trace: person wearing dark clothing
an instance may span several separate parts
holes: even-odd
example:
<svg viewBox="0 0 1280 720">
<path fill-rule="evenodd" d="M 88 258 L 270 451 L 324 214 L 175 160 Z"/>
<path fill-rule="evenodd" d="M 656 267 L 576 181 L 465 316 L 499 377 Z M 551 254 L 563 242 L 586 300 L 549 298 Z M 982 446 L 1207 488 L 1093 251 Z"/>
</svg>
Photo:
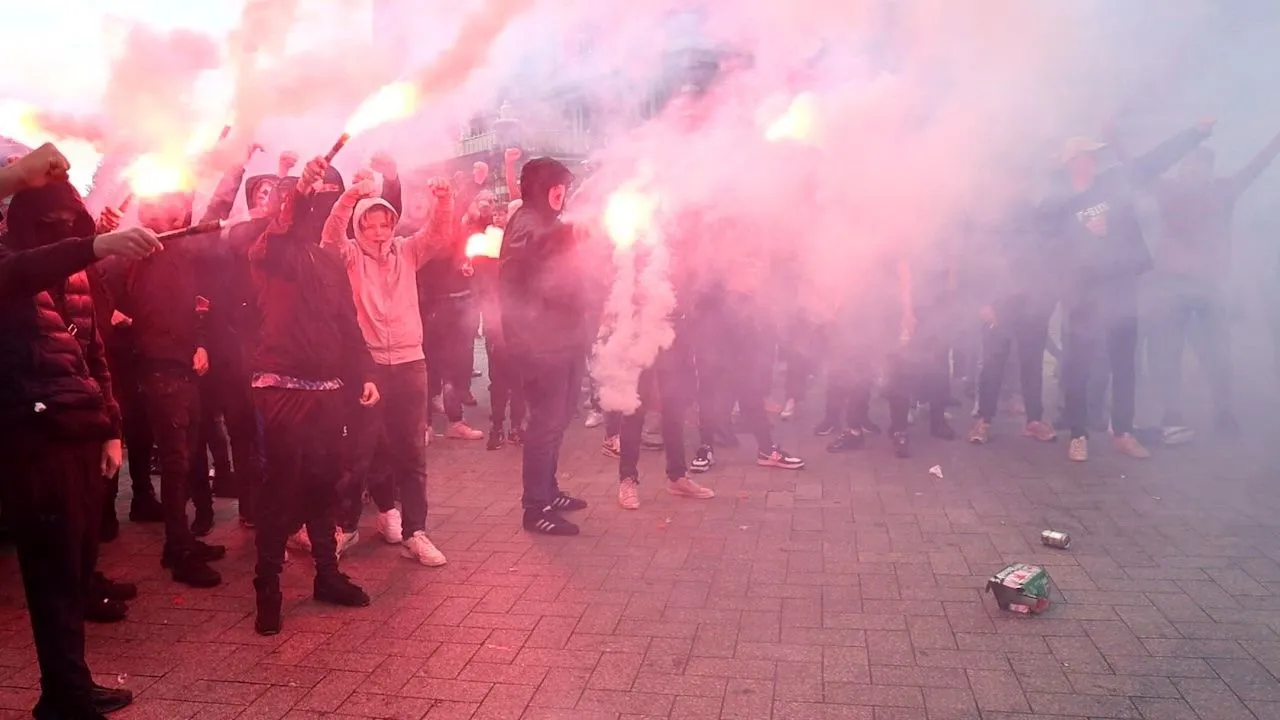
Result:
<svg viewBox="0 0 1280 720">
<path fill-rule="evenodd" d="M 1160 183 L 1156 192 L 1162 217 L 1162 235 L 1155 253 L 1156 306 L 1154 326 L 1149 336 L 1151 369 L 1163 403 L 1163 426 L 1167 428 L 1186 425 L 1182 413 L 1182 359 L 1185 346 L 1190 341 L 1205 372 L 1215 405 L 1217 429 L 1229 434 L 1238 430 L 1233 411 L 1227 291 L 1226 285 L 1231 264 L 1232 222 L 1237 200 L 1280 154 L 1279 134 L 1240 171 L 1229 177 L 1214 178 L 1214 153 L 1207 148 L 1198 148 L 1185 159 L 1177 177 Z"/>
<path fill-rule="evenodd" d="M 120 419 L 84 269 L 109 253 L 141 257 L 160 247 L 153 234 L 135 230 L 93 237 L 95 223 L 66 179 L 31 173 L 39 180 L 14 194 L 8 215 L 8 234 L 0 250 L 0 457 L 7 479 L 0 487 L 0 504 L 12 529 L 40 668 L 41 697 L 33 711 L 35 719 L 76 718 L 95 720 L 132 702 L 129 690 L 103 688 L 95 684 L 84 659 L 87 603 L 93 602 L 99 525 L 105 478 L 115 473 L 121 461 Z M 49 152 L 43 148 L 33 153 L 39 159 Z"/>
<path fill-rule="evenodd" d="M 830 327 L 828 335 L 833 360 L 828 383 L 825 417 L 816 429 L 818 436 L 831 435 L 844 422 L 844 431 L 827 446 L 832 453 L 859 450 L 866 446 L 866 435 L 874 426 L 868 413 L 878 365 L 884 367 L 886 382 L 884 392 L 890 416 L 889 434 L 896 455 L 902 459 L 910 456 L 908 429 L 911 378 L 906 354 L 915 329 L 910 271 L 906 264 L 891 257 L 879 256 L 869 259 L 864 281 L 842 305 Z"/>
<path fill-rule="evenodd" d="M 276 635 L 282 627 L 280 582 L 287 536 L 301 524 L 305 524 L 316 566 L 314 593 L 317 600 L 347 606 L 367 606 L 369 597 L 339 571 L 334 518 L 341 468 L 340 451 L 347 393 L 360 388 L 361 405 L 372 406 L 380 399 L 373 378 L 373 361 L 357 322 L 351 287 L 341 257 L 321 248 L 319 231 L 338 197 L 327 198 L 308 192 L 330 169 L 322 157 L 309 162 L 299 181 L 286 178 L 277 184 L 268 211 L 269 225 L 250 250 L 251 269 L 261 323 L 251 369 L 254 400 L 263 422 L 266 463 L 256 526 L 257 565 L 254 584 L 257 596 L 256 632 L 265 635 Z"/>
<path fill-rule="evenodd" d="M 173 242 L 168 251 L 126 267 L 123 297 L 117 298 L 120 310 L 132 320 L 141 383 L 161 467 L 161 498 L 165 519 L 165 543 L 161 558 L 162 566 L 171 569 L 173 580 L 194 587 L 213 587 L 221 583 L 221 576 L 207 564 L 225 556 L 225 547 L 207 545 L 195 539 L 189 524 L 186 508 L 191 496 L 190 469 L 199 438 L 200 411 L 197 379 L 209 370 L 203 317 L 197 306 L 196 260 L 192 248 L 195 239 L 187 238 Z M 190 196 L 173 194 L 147 199 L 139 204 L 139 217 L 143 226 L 155 232 L 167 232 L 191 223 Z M 197 512 L 211 513 L 211 497 L 207 506 L 197 503 Z"/>
<path fill-rule="evenodd" d="M 1039 210 L 1065 276 L 1063 295 L 1065 330 L 1063 383 L 1066 403 L 1065 414 L 1072 434 L 1068 454 L 1073 461 L 1087 461 L 1088 397 L 1090 365 L 1101 343 L 1105 345 L 1112 369 L 1112 430 L 1116 451 L 1139 459 L 1151 456 L 1133 435 L 1136 386 L 1136 356 L 1138 325 L 1138 278 L 1153 266 L 1134 207 L 1134 190 L 1154 184 L 1160 176 L 1210 135 L 1212 123 L 1201 123 L 1163 143 L 1143 156 L 1099 172 L 1097 153 L 1104 146 L 1078 137 L 1069 140 L 1062 154 L 1071 185 L 1070 193 L 1044 201 Z"/>
<path fill-rule="evenodd" d="M 478 304 L 483 321 L 483 329 L 488 366 L 491 428 L 487 444 L 489 450 L 498 450 L 508 442 L 518 445 L 523 442 L 526 402 L 520 377 L 520 368 L 511 354 L 502 333 L 501 308 L 498 299 L 498 267 L 496 258 L 477 257 L 472 260 L 475 270 L 474 279 Z M 509 407 L 510 430 L 507 429 Z"/>
<path fill-rule="evenodd" d="M 987 294 L 991 299 L 979 313 L 982 324 L 982 360 L 978 380 L 977 416 L 968 439 L 973 444 L 986 444 L 997 410 L 1004 377 L 1013 346 L 1017 349 L 1016 362 L 1027 419 L 1021 435 L 1043 442 L 1056 441 L 1056 431 L 1044 419 L 1043 384 L 1044 356 L 1048 339 L 1049 322 L 1057 303 L 1056 283 L 1050 256 L 1039 243 L 1031 205 L 1011 208 L 1003 225 L 989 229 L 992 246 L 985 251 L 1000 259 L 1002 266 L 991 273 L 995 291 Z"/>
<path fill-rule="evenodd" d="M 560 448 L 568 425 L 576 411 L 587 348 L 582 324 L 586 311 L 581 268 L 576 259 L 574 229 L 560 220 L 569 186 L 573 178 L 567 167 L 549 157 L 533 158 L 523 169 L 520 180 L 523 203 L 508 223 L 500 252 L 498 278 L 503 335 L 520 370 L 529 412 L 522 463 L 524 529 L 554 535 L 576 535 L 580 529 L 560 516 L 560 511 L 586 508 L 586 502 L 561 492 L 556 478 Z"/>
</svg>

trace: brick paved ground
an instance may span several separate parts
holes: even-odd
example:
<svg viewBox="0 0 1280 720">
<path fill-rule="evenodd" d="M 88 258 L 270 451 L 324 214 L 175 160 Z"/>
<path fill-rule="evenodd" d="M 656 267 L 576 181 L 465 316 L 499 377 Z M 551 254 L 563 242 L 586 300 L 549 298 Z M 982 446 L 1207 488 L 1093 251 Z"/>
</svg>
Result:
<svg viewBox="0 0 1280 720">
<path fill-rule="evenodd" d="M 369 536 L 343 563 L 375 598 L 369 609 L 337 611 L 309 600 L 309 562 L 289 566 L 285 632 L 263 639 L 252 633 L 249 539 L 223 504 L 213 539 L 232 548 L 222 568 L 229 583 L 215 591 L 193 591 L 171 584 L 158 566 L 160 528 L 125 525 L 123 537 L 103 553 L 107 572 L 141 583 L 128 623 L 91 629 L 90 662 L 104 684 L 124 683 L 139 695 L 122 719 L 383 718 L 571 720 L 741 718 L 895 720 L 1142 718 L 1149 720 L 1280 718 L 1280 547 L 1274 446 L 1237 446 L 1230 452 L 1201 447 L 1166 452 L 1147 464 L 1117 460 L 1099 446 L 1092 464 L 1069 466 L 1062 446 L 1038 446 L 1016 438 L 1007 419 L 995 443 L 985 448 L 919 443 L 917 460 L 890 459 L 882 439 L 861 457 L 828 457 L 800 422 L 781 429 L 783 443 L 811 457 L 810 469 L 796 474 L 752 468 L 747 450 L 727 455 L 708 481 L 720 494 L 713 502 L 680 501 L 663 493 L 658 454 L 646 454 L 642 510 L 622 512 L 613 500 L 615 466 L 598 454 L 598 433 L 574 430 L 563 462 L 565 487 L 591 500 L 578 538 L 533 537 L 519 530 L 517 454 L 441 440 L 431 450 L 431 534 L 451 559 L 443 569 L 420 569 Z M 37 675 L 12 554 L 0 559 L 0 707 L 4 717 L 22 717 L 36 698 Z M 1003 615 L 980 590 L 988 575 L 1007 561 L 1044 562 L 1058 585 L 1057 605 L 1041 617 Z M 1045 526 L 1069 531 L 1077 539 L 1069 552 L 1042 548 L 1036 538 Z M 946 471 L 941 481 L 926 472 L 935 463 Z"/>
</svg>

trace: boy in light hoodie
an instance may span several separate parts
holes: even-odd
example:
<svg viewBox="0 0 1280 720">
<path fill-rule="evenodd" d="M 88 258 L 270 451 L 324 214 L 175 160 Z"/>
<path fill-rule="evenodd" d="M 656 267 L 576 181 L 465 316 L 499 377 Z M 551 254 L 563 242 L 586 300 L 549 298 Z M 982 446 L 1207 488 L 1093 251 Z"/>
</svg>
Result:
<svg viewBox="0 0 1280 720">
<path fill-rule="evenodd" d="M 376 483 L 368 489 L 379 510 L 376 527 L 385 542 L 400 544 L 402 555 L 428 566 L 442 566 L 448 561 L 424 533 L 427 508 L 425 489 L 426 480 L 427 376 L 416 272 L 425 262 L 448 251 L 453 211 L 452 189 L 446 180 L 432 180 L 429 186 L 435 201 L 431 217 L 423 228 L 409 237 L 394 237 L 399 213 L 380 194 L 381 177 L 363 170 L 334 206 L 322 230 L 322 247 L 340 254 L 350 278 L 359 326 L 375 362 L 375 377 L 384 399 L 378 406 L 359 410 L 365 416 L 351 424 L 355 447 L 354 458 L 344 477 L 346 496 L 341 524 L 344 535 L 355 534 L 361 510 L 361 494 L 380 440 L 385 435 L 389 475 L 398 486 L 403 513 L 395 507 L 396 489 L 389 483 Z M 346 235 L 354 216 L 354 241 Z"/>
</svg>

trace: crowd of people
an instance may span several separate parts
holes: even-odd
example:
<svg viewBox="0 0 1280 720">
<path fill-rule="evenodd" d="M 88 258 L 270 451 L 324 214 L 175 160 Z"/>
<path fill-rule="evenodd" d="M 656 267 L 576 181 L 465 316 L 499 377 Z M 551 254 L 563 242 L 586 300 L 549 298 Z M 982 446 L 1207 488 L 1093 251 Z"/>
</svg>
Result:
<svg viewBox="0 0 1280 720">
<path fill-rule="evenodd" d="M 1234 201 L 1280 152 L 1280 136 L 1234 177 L 1215 178 L 1212 152 L 1201 146 L 1214 125 L 1204 121 L 1140 156 L 1128 157 L 1115 146 L 1076 137 L 1063 147 L 1061 191 L 1005 212 L 998 228 L 968 228 L 954 253 L 934 252 L 924 259 L 887 247 L 857 272 L 838 306 L 821 320 L 778 310 L 769 261 L 714 275 L 702 272 L 696 238 L 673 234 L 670 249 L 676 307 L 669 319 L 674 336 L 639 377 L 640 411 L 606 413 L 588 377 L 593 347 L 608 336 L 609 241 L 598 228 L 575 227 L 561 217 L 583 179 L 558 160 L 505 151 L 506 203 L 500 203 L 487 165 L 406 192 L 394 160 L 382 154 L 347 181 L 324 159 L 281 154 L 276 174 L 244 176 L 257 145 L 221 181 L 200 218 L 217 228 L 164 242 L 165 235 L 194 225 L 194 196 L 184 192 L 136 198 L 139 228 L 120 229 L 124 209 L 107 206 L 95 219 L 67 178 L 68 162 L 49 144 L 0 167 L 0 196 L 10 196 L 0 254 L 0 459 L 8 473 L 0 508 L 16 542 L 43 682 L 36 718 L 96 718 L 130 703 L 128 691 L 95 686 L 84 660 L 84 621 L 120 621 L 137 589 L 95 571 L 98 547 L 118 535 L 117 498 L 122 466 L 132 485 L 127 518 L 164 526 L 161 564 L 178 584 L 217 587 L 226 547 L 204 543 L 214 524 L 214 497 L 237 498 L 240 523 L 255 533 L 256 632 L 278 634 L 283 624 L 280 578 L 289 551 L 309 552 L 315 563 L 314 599 L 342 606 L 367 606 L 370 597 L 340 570 L 339 559 L 358 540 L 364 505 L 375 505 L 374 533 L 410 560 L 432 568 L 448 561 L 428 535 L 427 453 L 434 413 L 445 415 L 446 439 L 521 447 L 523 527 L 534 534 L 577 535 L 580 529 L 564 515 L 588 506 L 558 486 L 558 454 L 570 423 L 585 409 L 587 427 L 603 427 L 602 451 L 619 461 L 618 503 L 637 510 L 641 448 L 664 450 L 667 487 L 674 497 L 709 501 L 716 493 L 692 478 L 715 470 L 717 448 L 737 446 L 739 432 L 754 436 L 758 466 L 799 471 L 806 462 L 776 444 L 771 413 L 789 421 L 824 366 L 827 382 L 817 436 L 831 436 L 831 452 L 860 451 L 880 429 L 869 413 L 876 390 L 888 403 L 887 437 L 896 456 L 910 456 L 909 429 L 918 415 L 933 437 L 953 441 L 954 381 L 975 399 L 969 442 L 987 443 L 1000 401 L 1016 394 L 1029 439 L 1052 443 L 1065 428 L 1069 459 L 1085 461 L 1090 430 L 1109 432 L 1117 452 L 1144 459 L 1152 442 L 1173 442 L 1188 433 L 1179 391 L 1183 349 L 1190 337 L 1210 381 L 1219 432 L 1235 432 L 1223 295 Z M 1140 438 L 1134 422 L 1139 344 L 1138 278 L 1150 271 L 1159 279 L 1156 321 L 1142 332 L 1165 415 L 1154 435 Z M 468 425 L 478 337 L 483 335 L 491 411 L 487 434 Z M 1046 349 L 1060 358 L 1061 418 L 1047 420 L 1044 386 Z M 1142 194 L 1155 198 L 1162 213 L 1161 238 L 1151 253 L 1137 210 Z M 691 455 L 685 446 L 685 417 L 696 407 L 698 442 Z M 785 362 L 784 403 L 770 407 L 778 360 Z M 1002 390 L 1010 359 L 1017 365 L 1020 393 Z M 1062 348 L 1051 347 L 1049 324 L 1060 307 Z M 497 253 L 475 250 L 497 227 L 502 235 Z M 242 187 L 247 217 L 230 221 Z"/>
</svg>

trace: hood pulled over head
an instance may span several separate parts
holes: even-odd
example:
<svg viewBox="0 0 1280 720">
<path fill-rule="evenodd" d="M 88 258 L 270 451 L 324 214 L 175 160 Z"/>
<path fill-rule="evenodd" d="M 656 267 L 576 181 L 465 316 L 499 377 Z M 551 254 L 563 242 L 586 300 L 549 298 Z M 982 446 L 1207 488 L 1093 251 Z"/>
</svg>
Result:
<svg viewBox="0 0 1280 720">
<path fill-rule="evenodd" d="M 8 230 L 6 244 L 17 250 L 33 249 L 73 237 L 89 237 L 96 233 L 96 223 L 84 204 L 79 193 L 68 181 L 50 183 L 43 187 L 23 190 L 13 195 L 6 218 Z"/>
<path fill-rule="evenodd" d="M 384 208 L 391 216 L 390 224 L 393 229 L 398 222 L 399 216 L 392 205 L 380 196 L 360 199 L 354 208 L 353 221 L 356 239 L 362 249 L 373 253 L 377 248 L 378 244 L 368 237 L 367 233 L 362 228 L 362 220 L 367 213 L 377 208 Z"/>
<path fill-rule="evenodd" d="M 552 209 L 548 201 L 548 192 L 557 185 L 570 185 L 574 178 L 572 173 L 563 163 L 546 156 L 532 159 L 523 167 L 520 178 L 520 186 L 522 207 L 532 209 L 540 213 L 558 215 L 561 211 Z"/>
</svg>

